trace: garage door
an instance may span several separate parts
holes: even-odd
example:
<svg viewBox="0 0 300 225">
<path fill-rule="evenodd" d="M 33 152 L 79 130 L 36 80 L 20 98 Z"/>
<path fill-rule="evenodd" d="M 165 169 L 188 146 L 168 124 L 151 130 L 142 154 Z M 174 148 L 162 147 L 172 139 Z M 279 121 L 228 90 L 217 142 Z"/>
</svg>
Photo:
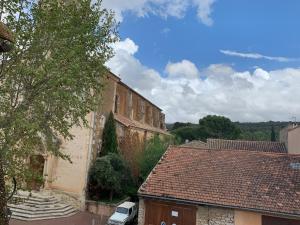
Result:
<svg viewBox="0 0 300 225">
<path fill-rule="evenodd" d="M 300 220 L 295 220 L 279 218 L 266 216 L 263 216 L 262 219 L 262 225 L 300 225 Z"/>
<path fill-rule="evenodd" d="M 154 201 L 146 200 L 145 203 L 145 225 L 196 225 L 196 207 L 192 206 L 185 205 L 175 204 L 168 202 L 158 201 Z"/>
</svg>

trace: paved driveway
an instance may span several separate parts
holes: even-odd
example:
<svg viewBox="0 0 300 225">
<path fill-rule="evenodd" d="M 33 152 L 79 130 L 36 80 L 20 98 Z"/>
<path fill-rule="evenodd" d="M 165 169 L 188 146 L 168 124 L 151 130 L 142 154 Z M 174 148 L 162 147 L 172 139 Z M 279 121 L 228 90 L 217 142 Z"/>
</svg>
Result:
<svg viewBox="0 0 300 225">
<path fill-rule="evenodd" d="M 79 212 L 73 216 L 65 218 L 47 220 L 33 221 L 28 222 L 17 220 L 13 220 L 13 218 L 10 222 L 10 225 L 105 225 L 107 221 L 108 217 L 103 217 L 86 212 Z"/>
</svg>

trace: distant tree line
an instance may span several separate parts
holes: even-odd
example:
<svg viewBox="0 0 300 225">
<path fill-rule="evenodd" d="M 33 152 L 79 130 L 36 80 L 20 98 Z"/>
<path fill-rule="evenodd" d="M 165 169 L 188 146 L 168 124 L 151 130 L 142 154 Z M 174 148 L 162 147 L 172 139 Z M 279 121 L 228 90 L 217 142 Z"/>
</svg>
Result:
<svg viewBox="0 0 300 225">
<path fill-rule="evenodd" d="M 199 140 L 206 141 L 207 138 L 237 139 L 247 140 L 262 141 L 279 141 L 279 132 L 281 129 L 289 124 L 289 122 L 276 122 L 272 121 L 266 122 L 258 122 L 254 123 L 248 122 L 232 122 L 230 119 L 223 116 L 209 115 L 199 120 L 199 124 L 176 122 L 173 124 L 167 124 L 168 130 L 177 137 L 183 142 L 186 140 Z"/>
</svg>

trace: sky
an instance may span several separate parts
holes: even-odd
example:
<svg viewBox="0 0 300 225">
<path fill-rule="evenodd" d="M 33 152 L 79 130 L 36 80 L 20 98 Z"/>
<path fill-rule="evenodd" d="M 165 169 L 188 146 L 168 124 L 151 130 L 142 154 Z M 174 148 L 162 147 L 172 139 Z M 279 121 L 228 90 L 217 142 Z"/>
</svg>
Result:
<svg viewBox="0 0 300 225">
<path fill-rule="evenodd" d="M 199 119 L 209 114 L 222 115 L 228 117 L 234 121 L 248 122 L 267 121 L 289 121 L 296 117 L 300 120 L 300 0 L 222 0 L 103 0 L 103 7 L 113 10 L 119 25 L 120 42 L 114 44 L 115 56 L 106 63 L 110 70 L 120 76 L 124 82 L 163 109 L 168 123 L 179 121 L 197 123 Z"/>
</svg>

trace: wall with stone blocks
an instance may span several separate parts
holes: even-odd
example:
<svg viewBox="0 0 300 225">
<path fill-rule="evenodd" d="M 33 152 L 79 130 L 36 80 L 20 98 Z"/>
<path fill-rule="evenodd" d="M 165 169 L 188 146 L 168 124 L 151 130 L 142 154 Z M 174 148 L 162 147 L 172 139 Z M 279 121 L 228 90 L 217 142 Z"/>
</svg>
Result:
<svg viewBox="0 0 300 225">
<path fill-rule="evenodd" d="M 138 217 L 138 225 L 144 225 L 145 221 L 145 206 L 144 201 L 145 200 L 141 199 L 139 201 Z"/>
<path fill-rule="evenodd" d="M 229 209 L 225 209 L 212 207 L 198 207 L 196 223 L 196 225 L 234 225 L 234 210 Z"/>
</svg>

